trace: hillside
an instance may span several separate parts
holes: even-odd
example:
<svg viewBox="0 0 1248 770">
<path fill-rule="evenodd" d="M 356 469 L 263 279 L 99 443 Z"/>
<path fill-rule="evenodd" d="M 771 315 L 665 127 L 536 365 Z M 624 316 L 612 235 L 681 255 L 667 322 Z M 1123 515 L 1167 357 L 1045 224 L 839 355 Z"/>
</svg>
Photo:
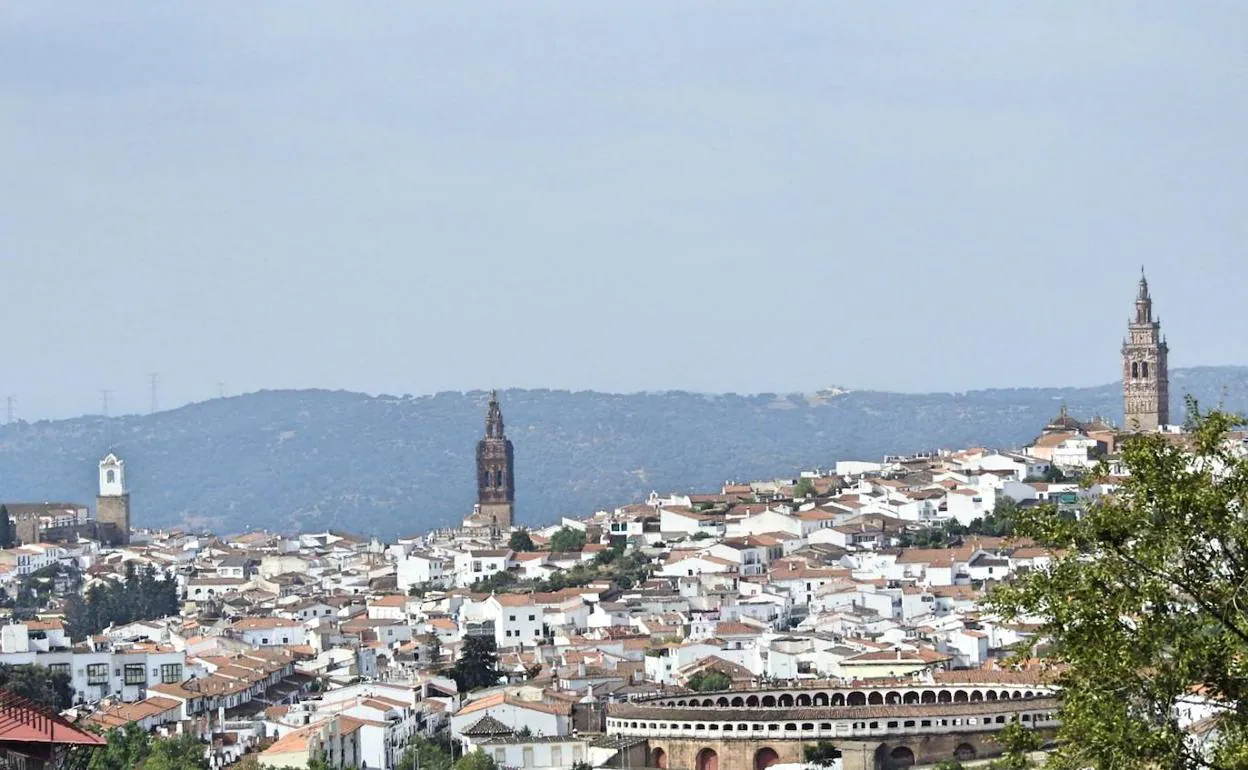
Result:
<svg viewBox="0 0 1248 770">
<path fill-rule="evenodd" d="M 339 528 L 387 537 L 459 522 L 475 500 L 473 452 L 483 424 L 485 393 L 445 393 L 424 397 L 374 397 L 355 393 L 307 390 L 263 392 L 205 402 L 154 415 L 19 423 L 0 428 L 0 500 L 94 500 L 96 462 L 110 447 L 126 460 L 136 526 L 201 525 L 218 530 Z M 870 459 L 889 453 L 969 445 L 1018 446 L 1032 438 L 1064 402 L 1074 415 L 1122 418 L 1118 384 L 1090 388 L 1006 389 L 913 395 L 881 392 L 799 395 L 709 395 L 675 392 L 624 395 L 543 390 L 508 390 L 500 394 L 516 455 L 518 520 L 535 524 L 632 500 L 656 490 L 716 489 L 726 479 L 772 478 L 847 458 Z M 1248 367 L 1206 367 L 1172 372 L 1173 419 L 1181 419 L 1183 395 L 1193 394 L 1203 403 L 1248 411 Z"/>
</svg>

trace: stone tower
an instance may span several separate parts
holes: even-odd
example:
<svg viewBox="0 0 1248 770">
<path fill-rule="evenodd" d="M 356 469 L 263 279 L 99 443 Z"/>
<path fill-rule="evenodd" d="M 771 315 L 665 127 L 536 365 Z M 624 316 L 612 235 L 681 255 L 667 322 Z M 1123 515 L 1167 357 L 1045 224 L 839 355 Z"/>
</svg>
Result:
<svg viewBox="0 0 1248 770">
<path fill-rule="evenodd" d="M 491 392 L 486 416 L 485 435 L 478 443 L 476 453 L 478 489 L 478 503 L 474 518 L 482 525 L 506 529 L 512 525 L 515 495 L 514 474 L 514 451 L 512 443 L 505 435 L 503 418 L 495 390 Z"/>
<path fill-rule="evenodd" d="M 110 452 L 99 464 L 99 491 L 96 516 L 97 538 L 102 542 L 114 545 L 125 545 L 129 543 L 131 518 L 130 511 L 130 497 L 125 484 L 124 462 Z"/>
<path fill-rule="evenodd" d="M 1124 427 L 1130 431 L 1154 431 L 1169 423 L 1168 346 L 1160 331 L 1160 321 L 1153 318 L 1151 298 L 1147 281 L 1142 269 L 1135 301 L 1135 314 L 1128 327 L 1128 335 L 1124 340 L 1122 348 L 1124 411 Z"/>
</svg>

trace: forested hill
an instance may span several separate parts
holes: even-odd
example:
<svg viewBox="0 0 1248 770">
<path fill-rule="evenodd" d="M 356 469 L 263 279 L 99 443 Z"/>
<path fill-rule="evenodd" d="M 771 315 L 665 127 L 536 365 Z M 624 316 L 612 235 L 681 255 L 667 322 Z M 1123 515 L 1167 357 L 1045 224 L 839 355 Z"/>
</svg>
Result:
<svg viewBox="0 0 1248 770">
<path fill-rule="evenodd" d="M 125 459 L 136 526 L 201 525 L 223 532 L 262 527 L 282 530 L 336 528 L 387 537 L 458 522 L 475 501 L 474 449 L 483 427 L 485 393 L 445 393 L 424 397 L 374 397 L 355 393 L 307 390 L 262 392 L 201 403 L 154 415 L 19 423 L 0 428 L 0 501 L 94 500 L 98 459 L 110 448 Z M 1066 403 L 1073 415 L 1122 418 L 1118 384 L 1090 388 L 1008 389 L 914 395 L 867 391 L 802 395 L 709 395 L 675 392 L 624 395 L 542 390 L 510 390 L 500 393 L 509 435 L 515 442 L 519 520 L 537 524 L 640 498 L 652 491 L 717 489 L 726 479 L 772 478 L 847 458 L 874 459 L 888 453 L 971 445 L 1022 446 Z M 1173 420 L 1181 420 L 1183 395 L 1191 393 L 1204 404 L 1248 411 L 1248 367 L 1206 367 L 1172 372 Z"/>
</svg>

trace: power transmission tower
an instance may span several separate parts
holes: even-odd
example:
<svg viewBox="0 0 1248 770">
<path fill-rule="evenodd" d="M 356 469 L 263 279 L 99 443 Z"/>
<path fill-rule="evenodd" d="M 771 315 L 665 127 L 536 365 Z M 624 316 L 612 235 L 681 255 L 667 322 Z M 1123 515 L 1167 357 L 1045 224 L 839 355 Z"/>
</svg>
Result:
<svg viewBox="0 0 1248 770">
<path fill-rule="evenodd" d="M 6 424 L 13 424 L 15 421 L 15 414 L 16 400 L 14 396 L 10 395 L 6 397 Z"/>
<path fill-rule="evenodd" d="M 150 405 L 150 413 L 155 414 L 159 408 L 158 392 L 159 382 L 159 373 L 152 373 L 150 376 L 151 400 Z"/>
<path fill-rule="evenodd" d="M 105 389 L 100 390 L 102 409 L 102 414 L 106 419 L 109 415 L 109 413 L 112 393 L 111 390 Z"/>
<path fill-rule="evenodd" d="M 216 384 L 218 398 L 225 398 L 226 396 L 225 383 L 220 381 L 219 380 Z"/>
</svg>

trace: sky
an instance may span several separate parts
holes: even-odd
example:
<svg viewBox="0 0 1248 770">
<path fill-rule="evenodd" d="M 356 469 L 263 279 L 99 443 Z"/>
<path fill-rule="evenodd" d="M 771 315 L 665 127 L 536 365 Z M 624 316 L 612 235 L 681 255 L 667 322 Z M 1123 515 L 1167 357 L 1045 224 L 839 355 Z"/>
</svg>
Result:
<svg viewBox="0 0 1248 770">
<path fill-rule="evenodd" d="M 130 3 L 8 3 L 0 11 L 0 394 L 14 397 L 20 419 L 99 413 L 106 388 L 112 413 L 150 409 L 150 374 L 159 373 L 159 407 L 265 388 L 338 388 L 399 395 L 495 387 L 732 392 L 810 391 L 831 386 L 911 391 L 1100 384 L 1120 376 L 1118 353 L 1141 265 L 1146 266 L 1175 366 L 1248 364 L 1248 336 L 1239 333 L 1248 285 L 1248 45 L 1248 3 L 761 2 L 654 0 L 327 3 L 300 2 Z"/>
</svg>

